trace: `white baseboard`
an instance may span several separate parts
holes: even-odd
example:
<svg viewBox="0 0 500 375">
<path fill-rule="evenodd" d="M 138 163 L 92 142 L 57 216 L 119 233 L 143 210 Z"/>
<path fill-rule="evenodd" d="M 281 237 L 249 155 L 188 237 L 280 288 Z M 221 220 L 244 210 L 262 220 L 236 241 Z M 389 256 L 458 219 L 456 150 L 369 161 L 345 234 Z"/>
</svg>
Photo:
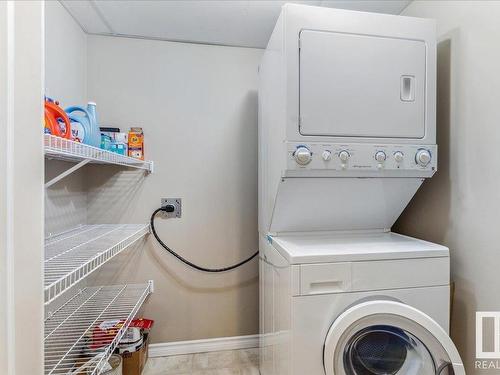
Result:
<svg viewBox="0 0 500 375">
<path fill-rule="evenodd" d="M 149 347 L 149 357 L 158 357 L 207 352 L 255 348 L 259 346 L 259 335 L 250 335 L 246 336 L 239 336 L 218 338 L 175 342 L 151 344 Z"/>
</svg>

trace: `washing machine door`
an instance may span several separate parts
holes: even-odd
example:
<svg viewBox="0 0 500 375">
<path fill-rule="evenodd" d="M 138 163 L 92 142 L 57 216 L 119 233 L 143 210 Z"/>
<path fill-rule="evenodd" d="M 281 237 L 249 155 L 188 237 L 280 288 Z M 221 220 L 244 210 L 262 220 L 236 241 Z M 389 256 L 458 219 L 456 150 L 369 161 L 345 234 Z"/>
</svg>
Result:
<svg viewBox="0 0 500 375">
<path fill-rule="evenodd" d="M 458 352 L 448 335 L 432 318 L 417 309 L 399 302 L 389 301 L 367 301 L 349 308 L 336 319 L 329 330 L 324 347 L 324 364 L 326 375 L 465 375 L 465 371 Z"/>
</svg>

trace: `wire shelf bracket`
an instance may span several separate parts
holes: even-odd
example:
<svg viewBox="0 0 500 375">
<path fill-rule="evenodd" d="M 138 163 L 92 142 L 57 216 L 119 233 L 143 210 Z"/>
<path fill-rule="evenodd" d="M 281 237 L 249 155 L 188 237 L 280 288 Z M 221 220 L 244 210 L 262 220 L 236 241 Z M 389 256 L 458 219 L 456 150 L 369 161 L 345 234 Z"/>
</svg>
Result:
<svg viewBox="0 0 500 375">
<path fill-rule="evenodd" d="M 44 134 L 44 151 L 46 159 L 53 159 L 74 162 L 78 163 L 70 168 L 53 178 L 44 185 L 46 189 L 87 164 L 110 164 L 117 165 L 144 170 L 148 173 L 153 173 L 154 169 L 154 165 L 153 161 L 146 160 L 142 160 L 122 155 L 70 140 L 54 136 L 49 134 Z"/>
<path fill-rule="evenodd" d="M 80 291 L 44 321 L 44 375 L 77 374 L 98 375 L 103 371 L 110 356 L 114 352 L 129 326 L 148 296 L 153 292 L 153 282 L 149 280 L 148 284 L 135 284 L 112 286 L 103 286 L 87 288 Z"/>
<path fill-rule="evenodd" d="M 150 230 L 149 224 L 126 224 L 116 225 L 104 224 L 102 225 L 86 225 L 46 238 L 45 243 L 44 282 L 44 293 L 45 305 L 49 304 L 78 282 L 85 278 L 112 258 L 117 255 L 148 234 Z"/>
<path fill-rule="evenodd" d="M 68 169 L 62 173 L 52 179 L 46 183 L 45 184 L 45 188 L 48 188 L 64 178 L 82 167 L 87 164 L 91 161 L 90 159 L 86 159 L 81 161 L 74 166 Z"/>
</svg>

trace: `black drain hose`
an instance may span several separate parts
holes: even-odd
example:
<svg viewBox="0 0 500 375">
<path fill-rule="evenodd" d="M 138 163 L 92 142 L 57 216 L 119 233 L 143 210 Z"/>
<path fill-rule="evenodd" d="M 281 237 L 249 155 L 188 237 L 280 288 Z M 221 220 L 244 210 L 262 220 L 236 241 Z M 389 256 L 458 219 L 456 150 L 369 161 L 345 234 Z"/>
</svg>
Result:
<svg viewBox="0 0 500 375">
<path fill-rule="evenodd" d="M 174 206 L 168 205 L 157 209 L 152 213 L 150 220 L 150 226 L 153 234 L 156 239 L 161 246 L 171 254 L 179 260 L 190 267 L 200 271 L 212 273 L 219 273 L 229 271 L 239 267 L 245 264 L 250 261 L 258 255 L 258 251 L 256 252 L 248 258 L 236 264 L 227 267 L 219 268 L 207 268 L 197 265 L 190 261 L 184 258 L 166 245 L 159 237 L 155 229 L 154 222 L 155 217 L 159 211 L 169 212 L 173 212 Z"/>
</svg>

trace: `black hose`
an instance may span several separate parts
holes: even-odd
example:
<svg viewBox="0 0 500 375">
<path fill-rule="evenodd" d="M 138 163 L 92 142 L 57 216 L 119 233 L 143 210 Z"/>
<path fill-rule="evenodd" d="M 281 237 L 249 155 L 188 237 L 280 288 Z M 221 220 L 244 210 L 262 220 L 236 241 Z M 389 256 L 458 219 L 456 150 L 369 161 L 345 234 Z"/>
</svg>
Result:
<svg viewBox="0 0 500 375">
<path fill-rule="evenodd" d="M 219 268 L 207 268 L 199 266 L 184 258 L 180 255 L 167 246 L 159 237 L 155 229 L 154 222 L 155 217 L 157 213 L 161 211 L 165 211 L 165 208 L 157 208 L 152 214 L 150 220 L 150 224 L 153 235 L 162 247 L 179 260 L 189 266 L 197 270 L 205 272 L 214 273 L 219 273 L 229 271 L 239 267 L 245 264 L 257 256 L 259 252 L 256 252 L 248 258 L 236 264 L 227 267 Z"/>
</svg>

